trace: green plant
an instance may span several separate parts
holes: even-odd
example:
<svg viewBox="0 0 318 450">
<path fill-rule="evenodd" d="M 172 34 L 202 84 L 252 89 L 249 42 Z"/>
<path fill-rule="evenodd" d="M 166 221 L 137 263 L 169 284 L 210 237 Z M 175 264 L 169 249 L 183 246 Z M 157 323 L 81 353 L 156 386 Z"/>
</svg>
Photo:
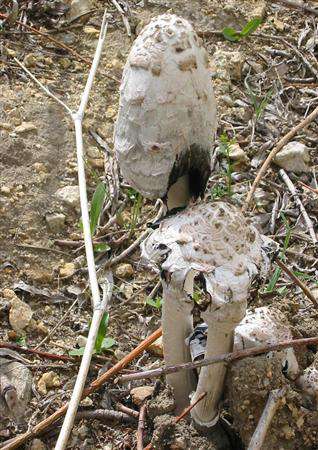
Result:
<svg viewBox="0 0 318 450">
<path fill-rule="evenodd" d="M 103 206 L 105 199 L 108 195 L 108 193 L 105 185 L 103 182 L 99 182 L 97 185 L 92 198 L 90 210 L 90 228 L 92 237 L 95 234 L 100 218 L 102 211 Z M 83 229 L 82 218 L 80 220 L 79 225 L 82 231 Z"/>
<path fill-rule="evenodd" d="M 245 85 L 252 104 L 255 112 L 256 121 L 258 121 L 262 115 L 271 98 L 273 93 L 273 89 L 271 88 L 268 90 L 264 96 L 260 98 L 252 89 L 248 84 L 246 81 Z"/>
<path fill-rule="evenodd" d="M 255 19 L 250 20 L 244 27 L 241 31 L 236 31 L 234 28 L 230 27 L 225 27 L 222 31 L 222 33 L 225 39 L 232 42 L 237 42 L 244 38 L 245 38 L 255 31 L 263 21 L 259 18 L 255 18 Z"/>
<path fill-rule="evenodd" d="M 289 223 L 283 213 L 281 213 L 281 217 L 285 227 L 285 235 L 283 247 L 278 257 L 283 261 L 284 261 L 286 251 L 289 245 L 291 234 L 291 229 Z M 266 293 L 270 293 L 273 292 L 277 282 L 279 280 L 282 270 L 278 267 L 277 267 L 265 290 Z M 280 292 L 279 293 L 281 294 L 285 291 L 280 288 Z"/>
<path fill-rule="evenodd" d="M 227 192 L 226 188 L 222 185 L 220 184 L 216 184 L 218 185 L 214 185 L 211 189 L 211 196 L 213 200 L 224 197 L 227 193 Z"/>
<path fill-rule="evenodd" d="M 18 337 L 15 341 L 17 345 L 22 346 L 26 346 L 26 338 L 25 336 L 22 336 Z"/>
<path fill-rule="evenodd" d="M 105 312 L 100 323 L 96 339 L 94 347 L 94 351 L 93 354 L 99 354 L 106 350 L 110 349 L 117 343 L 113 338 L 104 336 L 106 335 L 109 321 L 109 312 Z M 69 356 L 82 356 L 86 347 L 80 347 L 80 348 L 69 351 Z"/>
<path fill-rule="evenodd" d="M 159 297 L 154 298 L 156 299 L 146 298 L 145 303 L 148 305 L 153 307 L 157 309 L 161 309 L 162 305 L 162 299 L 163 298 Z"/>
<path fill-rule="evenodd" d="M 235 143 L 234 139 L 230 140 L 227 135 L 224 132 L 220 137 L 220 150 L 221 154 L 225 157 L 226 161 L 226 169 L 224 175 L 225 175 L 226 183 L 226 195 L 231 196 L 233 192 L 232 191 L 232 179 L 233 167 L 232 162 L 230 156 L 231 146 Z"/>
</svg>

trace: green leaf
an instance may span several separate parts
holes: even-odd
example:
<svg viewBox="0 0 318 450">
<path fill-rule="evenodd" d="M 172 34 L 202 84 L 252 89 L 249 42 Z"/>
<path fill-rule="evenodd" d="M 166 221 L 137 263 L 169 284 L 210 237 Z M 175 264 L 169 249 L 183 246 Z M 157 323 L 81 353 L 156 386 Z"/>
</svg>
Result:
<svg viewBox="0 0 318 450">
<path fill-rule="evenodd" d="M 83 356 L 85 348 L 86 347 L 79 347 L 81 348 L 74 349 L 70 351 L 69 352 L 69 356 Z"/>
<path fill-rule="evenodd" d="M 278 280 L 281 274 L 281 270 L 280 268 L 276 268 L 272 277 L 265 291 L 265 292 L 269 293 L 273 292 L 273 291 Z"/>
<path fill-rule="evenodd" d="M 240 33 L 240 37 L 245 37 L 247 36 L 256 30 L 262 22 L 263 21 L 259 18 L 255 18 L 255 19 L 250 20 L 244 27 Z"/>
<path fill-rule="evenodd" d="M 100 243 L 96 244 L 93 244 L 94 251 L 97 252 L 105 252 L 111 249 L 111 247 L 106 243 Z"/>
<path fill-rule="evenodd" d="M 107 329 L 109 319 L 109 315 L 106 311 L 106 313 L 104 313 L 101 321 L 99 327 L 97 336 L 94 347 L 97 353 L 100 353 L 102 346 L 103 341 L 105 337 Z"/>
<path fill-rule="evenodd" d="M 107 337 L 103 339 L 101 347 L 102 350 L 107 350 L 116 345 L 116 340 L 110 337 Z"/>
<path fill-rule="evenodd" d="M 160 297 L 156 297 L 155 299 L 147 298 L 146 299 L 145 303 L 148 305 L 153 307 L 157 309 L 160 309 L 162 305 L 162 298 Z"/>
<path fill-rule="evenodd" d="M 92 236 L 94 234 L 97 227 L 100 216 L 105 198 L 106 194 L 106 191 L 104 183 L 100 182 L 97 186 L 92 198 L 90 212 L 90 227 Z"/>
<path fill-rule="evenodd" d="M 232 42 L 236 42 L 240 40 L 240 33 L 237 32 L 237 31 L 230 27 L 225 27 L 222 31 L 222 33 L 225 39 Z"/>
</svg>

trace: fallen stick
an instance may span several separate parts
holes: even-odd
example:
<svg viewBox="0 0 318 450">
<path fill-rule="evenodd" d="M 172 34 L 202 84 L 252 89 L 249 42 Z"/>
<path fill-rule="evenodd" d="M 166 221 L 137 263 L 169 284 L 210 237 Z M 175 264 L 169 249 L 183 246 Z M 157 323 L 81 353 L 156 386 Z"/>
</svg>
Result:
<svg viewBox="0 0 318 450">
<path fill-rule="evenodd" d="M 313 188 L 300 181 L 297 182 L 306 189 L 307 189 L 317 194 L 318 194 L 318 189 Z"/>
<path fill-rule="evenodd" d="M 280 169 L 279 174 L 282 179 L 286 185 L 288 189 L 292 195 L 295 202 L 298 206 L 307 226 L 309 233 L 314 244 L 318 243 L 317 242 L 316 234 L 315 233 L 312 222 L 308 215 L 306 210 L 301 201 L 296 191 L 295 187 L 290 179 L 284 169 Z"/>
<path fill-rule="evenodd" d="M 103 386 L 103 384 L 125 367 L 134 359 L 140 355 L 151 344 L 160 337 L 162 333 L 162 329 L 160 328 L 154 332 L 143 341 L 133 350 L 120 361 L 89 385 L 90 386 L 83 391 L 82 399 L 91 394 Z M 49 426 L 55 422 L 66 413 L 69 404 L 65 404 L 50 416 L 40 422 L 28 431 L 18 436 L 6 444 L 5 442 L 1 450 L 9 450 L 14 449 L 22 445 L 31 437 L 35 437 L 46 430 Z"/>
<path fill-rule="evenodd" d="M 5 348 L 17 351 L 17 352 L 27 354 L 33 354 L 43 358 L 45 358 L 53 360 L 58 360 L 76 363 L 76 360 L 72 357 L 65 355 L 59 355 L 46 352 L 37 350 L 32 348 L 24 348 L 18 345 L 4 342 L 0 342 L 0 348 Z"/>
<path fill-rule="evenodd" d="M 143 435 L 145 424 L 146 410 L 146 406 L 147 405 L 143 404 L 140 409 L 138 425 L 137 434 L 137 450 L 143 450 Z"/>
<path fill-rule="evenodd" d="M 196 401 L 184 409 L 184 410 L 177 418 L 176 416 L 175 423 L 176 423 L 180 422 L 193 408 L 195 406 L 208 394 L 205 392 L 204 392 L 200 394 Z"/>
<path fill-rule="evenodd" d="M 314 295 L 313 294 L 305 284 L 295 275 L 294 274 L 281 260 L 277 258 L 275 262 L 292 280 L 295 284 L 301 288 L 304 293 L 309 299 L 318 310 L 318 303 Z"/>
<path fill-rule="evenodd" d="M 263 444 L 268 430 L 275 414 L 278 409 L 282 403 L 282 400 L 286 392 L 286 387 L 282 387 L 284 388 L 274 390 L 270 392 L 269 397 L 259 421 L 256 429 L 248 446 L 247 450 L 261 450 Z"/>
<path fill-rule="evenodd" d="M 137 420 L 132 416 L 125 413 L 112 410 L 100 409 L 95 410 L 81 410 L 77 412 L 76 416 L 76 420 L 84 419 L 93 420 L 99 420 L 104 422 L 114 421 L 120 423 L 129 423 L 136 424 Z"/>
<path fill-rule="evenodd" d="M 120 382 L 126 382 L 136 380 L 151 378 L 157 378 L 167 374 L 175 373 L 184 370 L 190 370 L 195 369 L 213 364 L 224 363 L 230 363 L 247 357 L 251 357 L 270 352 L 279 350 L 290 347 L 296 347 L 310 345 L 318 343 L 318 336 L 315 337 L 284 341 L 274 344 L 251 348 L 235 352 L 223 354 L 215 357 L 207 358 L 199 361 L 180 364 L 169 366 L 163 366 L 163 367 L 151 370 L 138 372 L 121 376 L 118 380 Z"/>
<path fill-rule="evenodd" d="M 280 139 L 276 145 L 271 151 L 264 162 L 259 171 L 256 177 L 246 198 L 245 203 L 243 206 L 242 211 L 245 212 L 247 211 L 254 195 L 256 189 L 261 179 L 265 173 L 275 155 L 295 136 L 296 136 L 298 132 L 302 130 L 318 117 L 318 105 L 307 117 L 300 122 L 294 127 L 284 136 Z"/>
</svg>

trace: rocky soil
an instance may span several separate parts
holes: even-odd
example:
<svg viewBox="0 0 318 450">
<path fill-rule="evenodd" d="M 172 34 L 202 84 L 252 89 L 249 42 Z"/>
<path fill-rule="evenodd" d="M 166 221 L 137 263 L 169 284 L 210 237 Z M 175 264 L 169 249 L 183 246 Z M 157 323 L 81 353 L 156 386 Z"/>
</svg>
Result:
<svg viewBox="0 0 318 450">
<path fill-rule="evenodd" d="M 46 33 L 72 50 L 67 50 L 11 20 L 4 21 L 0 27 L 0 140 L 0 368 L 10 364 L 16 377 L 26 373 L 22 413 L 13 408 L 0 423 L 0 443 L 9 440 L 51 414 L 69 399 L 76 376 L 79 358 L 68 353 L 84 345 L 92 313 L 81 229 L 76 156 L 72 121 L 55 101 L 46 97 L 13 59 L 18 58 L 46 86 L 73 109 L 78 106 L 89 68 L 86 62 L 93 58 L 105 1 L 19 1 L 18 20 Z M 120 2 L 130 25 L 131 38 L 113 1 L 107 2 L 108 34 L 84 122 L 85 163 L 90 201 L 99 182 L 103 180 L 109 193 L 112 188 L 112 134 L 117 112 L 121 74 L 134 37 L 152 17 L 165 12 L 175 13 L 191 20 L 209 51 L 211 74 L 218 104 L 218 128 L 213 171 L 205 200 L 229 198 L 240 207 L 263 160 L 277 141 L 315 108 L 318 102 L 318 49 L 317 16 L 298 7 L 288 8 L 279 2 L 238 0 L 138 1 Z M 236 363 L 229 371 L 221 415 L 227 424 L 226 444 L 217 437 L 192 429 L 187 419 L 174 424 L 172 394 L 166 393 L 165 408 L 155 406 L 160 389 L 139 398 L 130 391 L 137 386 L 155 386 L 155 381 L 132 382 L 124 385 L 112 380 L 97 393 L 82 401 L 81 409 L 117 411 L 119 403 L 138 411 L 142 402 L 153 395 L 146 407 L 149 411 L 144 436 L 144 447 L 151 441 L 154 448 L 236 449 L 248 445 L 270 391 L 285 386 L 286 396 L 272 423 L 264 448 L 315 450 L 318 444 L 316 406 L 305 404 L 296 386 L 285 378 L 276 360 L 261 356 Z M 257 189 L 251 215 L 262 232 L 272 237 L 285 248 L 285 263 L 317 294 L 317 249 L 293 197 L 278 172 L 280 168 L 286 169 L 312 222 L 316 236 L 318 205 L 316 172 L 318 161 L 317 134 L 317 121 L 298 134 L 271 166 Z M 146 271 L 140 263 L 140 252 L 139 247 L 113 267 L 115 284 L 107 333 L 111 346 L 100 355 L 95 355 L 89 375 L 89 381 L 118 361 L 160 325 L 160 288 L 158 275 Z M 140 198 L 121 179 L 118 199 L 107 195 L 105 209 L 93 241 L 103 245 L 104 251 L 96 254 L 98 265 L 119 254 L 134 242 L 156 215 L 155 203 Z M 261 286 L 254 286 L 249 306 L 275 305 L 286 315 L 295 338 L 318 336 L 318 312 L 287 276 L 276 271 L 277 281 L 273 282 L 274 269 Z M 125 422 L 82 418 L 75 423 L 68 449 L 136 449 L 136 418 Z M 127 371 L 155 368 L 163 363 L 160 343 L 131 363 Z M 232 43 L 224 38 L 222 31 L 226 26 L 241 30 L 249 21 L 261 17 L 262 23 L 253 35 Z M 53 449 L 59 429 L 52 427 L 29 442 L 26 449 Z M 302 370 L 312 364 L 317 348 L 313 346 L 297 353 Z M 0 13 L 12 12 L 12 1 L 4 0 Z M 22 349 L 34 349 L 50 354 L 28 353 Z M 58 354 L 63 360 L 53 359 Z"/>
</svg>

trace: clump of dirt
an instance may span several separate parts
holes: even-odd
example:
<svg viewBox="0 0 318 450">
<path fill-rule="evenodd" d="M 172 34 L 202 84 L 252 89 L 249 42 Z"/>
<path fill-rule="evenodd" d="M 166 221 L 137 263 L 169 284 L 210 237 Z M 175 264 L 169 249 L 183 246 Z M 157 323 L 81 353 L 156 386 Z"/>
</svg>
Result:
<svg viewBox="0 0 318 450">
<path fill-rule="evenodd" d="M 318 444 L 318 438 L 316 430 L 318 419 L 318 412 L 305 409 L 302 397 L 292 382 L 286 379 L 282 371 L 280 355 L 276 354 L 261 355 L 255 358 L 247 358 L 234 364 L 229 368 L 226 382 L 227 388 L 227 397 L 229 404 L 229 412 L 233 419 L 233 424 L 245 445 L 248 445 L 254 432 L 266 404 L 270 391 L 286 386 L 287 390 L 281 406 L 276 412 L 270 426 L 270 430 L 261 449 L 270 450 L 277 448 L 288 450 L 298 448 L 310 450 Z"/>
</svg>

